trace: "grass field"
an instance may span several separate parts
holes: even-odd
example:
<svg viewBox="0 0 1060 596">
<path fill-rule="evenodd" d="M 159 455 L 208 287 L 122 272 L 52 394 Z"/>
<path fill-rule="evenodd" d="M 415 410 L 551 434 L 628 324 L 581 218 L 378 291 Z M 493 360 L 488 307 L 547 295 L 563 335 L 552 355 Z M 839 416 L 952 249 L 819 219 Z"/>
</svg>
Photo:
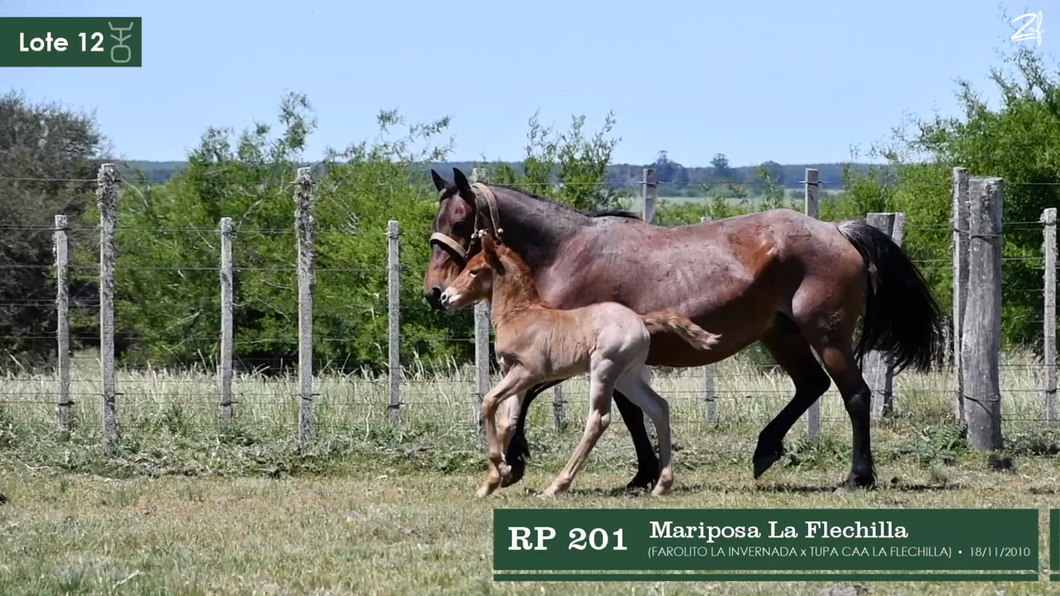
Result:
<svg viewBox="0 0 1060 596">
<path fill-rule="evenodd" d="M 322 375 L 318 388 L 314 447 L 302 452 L 294 446 L 295 410 L 293 381 L 246 376 L 237 381 L 236 425 L 227 430 L 218 424 L 213 378 L 198 373 L 126 372 L 120 376 L 122 439 L 118 453 L 106 459 L 98 450 L 98 406 L 90 361 L 75 376 L 75 431 L 67 435 L 54 431 L 54 377 L 18 375 L 3 380 L 0 425 L 0 594 L 412 594 L 459 593 L 690 594 L 818 594 L 828 583 L 635 583 L 509 584 L 492 582 L 491 511 L 494 507 L 853 508 L 992 508 L 1031 507 L 1041 509 L 1040 570 L 1047 570 L 1047 509 L 1057 506 L 1057 433 L 1042 424 L 1039 368 L 1026 357 L 1008 357 L 1003 372 L 1006 451 L 1014 466 L 998 472 L 967 448 L 959 427 L 949 424 L 952 393 L 946 372 L 897 378 L 898 416 L 873 426 L 880 490 L 835 493 L 849 466 L 849 424 L 834 391 L 823 397 L 823 438 L 807 442 L 800 424 L 787 437 L 788 454 L 756 483 L 750 476 L 750 458 L 758 430 L 789 399 L 790 383 L 780 373 L 733 359 L 719 370 L 719 423 L 703 424 L 699 374 L 658 372 L 654 384 L 675 404 L 676 486 L 673 494 L 655 498 L 619 491 L 636 468 L 632 447 L 621 421 L 612 426 L 568 495 L 551 502 L 537 497 L 569 454 L 584 422 L 584 381 L 575 380 L 565 389 L 568 430 L 554 431 L 549 403 L 535 404 L 528 434 L 533 455 L 525 481 L 483 501 L 472 496 L 486 466 L 471 421 L 469 371 L 409 375 L 400 430 L 387 424 L 385 385 L 376 379 Z M 1045 581 L 1032 584 L 871 583 L 871 594 L 1039 594 L 1048 591 Z"/>
</svg>

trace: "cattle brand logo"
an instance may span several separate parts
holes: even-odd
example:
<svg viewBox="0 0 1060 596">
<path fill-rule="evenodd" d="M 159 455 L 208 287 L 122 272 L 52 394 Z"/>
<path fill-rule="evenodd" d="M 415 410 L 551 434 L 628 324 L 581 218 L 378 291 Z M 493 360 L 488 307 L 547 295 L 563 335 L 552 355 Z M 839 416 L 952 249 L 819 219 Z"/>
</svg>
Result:
<svg viewBox="0 0 1060 596">
<path fill-rule="evenodd" d="M 0 67 L 142 67 L 143 34 L 142 17 L 0 17 Z"/>
</svg>

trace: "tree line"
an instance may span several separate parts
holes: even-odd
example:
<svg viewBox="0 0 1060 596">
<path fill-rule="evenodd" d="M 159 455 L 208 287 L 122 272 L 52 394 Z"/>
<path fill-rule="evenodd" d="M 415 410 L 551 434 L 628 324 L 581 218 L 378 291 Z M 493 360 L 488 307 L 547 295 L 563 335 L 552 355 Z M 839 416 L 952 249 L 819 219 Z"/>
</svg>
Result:
<svg viewBox="0 0 1060 596">
<path fill-rule="evenodd" d="M 184 164 L 161 183 L 134 167 L 126 167 L 118 223 L 117 321 L 119 354 L 125 365 L 210 366 L 217 355 L 220 308 L 217 276 L 219 219 L 230 216 L 234 223 L 236 357 L 244 367 L 278 370 L 297 356 L 297 303 L 291 183 L 316 124 L 308 97 L 294 93 L 281 99 L 276 125 L 259 124 L 245 131 L 208 128 Z M 443 366 L 464 362 L 472 356 L 470 313 L 447 315 L 428 310 L 419 288 L 430 250 L 427 241 L 438 200 L 426 172 L 433 164 L 446 163 L 449 120 L 409 124 L 395 111 L 378 114 L 379 138 L 329 152 L 314 165 L 316 217 L 315 355 L 324 367 L 381 371 L 386 364 L 386 220 L 397 219 L 402 225 L 402 359 L 408 366 Z M 886 162 L 882 166 L 843 165 L 838 172 L 843 191 L 822 198 L 822 219 L 863 218 L 867 212 L 900 211 L 907 213 L 906 248 L 948 312 L 952 270 L 945 265 L 950 253 L 951 168 L 963 165 L 973 174 L 1005 177 L 1005 222 L 1035 222 L 1045 207 L 1060 205 L 1060 71 L 1032 49 L 1020 48 L 990 73 L 1003 101 L 992 110 L 965 81 L 957 85 L 964 115 L 918 119 L 872 151 Z M 92 117 L 49 104 L 35 105 L 12 92 L 0 100 L 0 249 L 0 369 L 31 369 L 55 358 L 51 225 L 56 212 L 68 214 L 73 233 L 72 326 L 74 349 L 92 348 L 96 341 L 96 210 L 93 191 L 96 168 L 108 151 L 107 142 Z M 581 116 L 559 131 L 530 118 L 524 159 L 520 163 L 490 162 L 459 164 L 466 171 L 475 166 L 487 166 L 492 181 L 520 185 L 582 211 L 634 207 L 641 166 L 613 165 L 616 120 L 610 114 L 599 129 L 590 131 Z M 670 161 L 663 151 L 654 164 L 662 180 L 700 184 L 707 197 L 694 201 L 662 201 L 656 211 L 659 225 L 696 224 L 703 215 L 716 219 L 764 209 L 797 207 L 786 189 L 796 174 L 772 163 L 742 172 L 717 155 L 704 182 L 695 171 Z M 1004 338 L 1008 345 L 1037 347 L 1041 338 L 1041 227 L 1027 224 L 1006 229 L 1004 273 Z"/>
</svg>

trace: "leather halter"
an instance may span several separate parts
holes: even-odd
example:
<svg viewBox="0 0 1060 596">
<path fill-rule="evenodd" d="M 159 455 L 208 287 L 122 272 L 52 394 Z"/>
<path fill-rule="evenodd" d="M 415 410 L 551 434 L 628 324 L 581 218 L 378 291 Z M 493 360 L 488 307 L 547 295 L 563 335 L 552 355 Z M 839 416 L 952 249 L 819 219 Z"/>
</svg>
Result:
<svg viewBox="0 0 1060 596">
<path fill-rule="evenodd" d="M 499 212 L 495 195 L 486 185 L 479 183 L 474 183 L 470 186 L 475 194 L 475 218 L 476 228 L 470 240 L 468 249 L 464 249 L 458 241 L 447 235 L 437 232 L 433 233 L 430 237 L 429 243 L 439 243 L 443 245 L 460 258 L 463 262 L 461 266 L 466 265 L 471 244 L 478 238 L 480 229 L 477 227 L 479 207 L 478 201 L 479 197 L 484 198 L 495 233 L 496 241 L 502 242 L 503 229 L 499 228 Z"/>
</svg>

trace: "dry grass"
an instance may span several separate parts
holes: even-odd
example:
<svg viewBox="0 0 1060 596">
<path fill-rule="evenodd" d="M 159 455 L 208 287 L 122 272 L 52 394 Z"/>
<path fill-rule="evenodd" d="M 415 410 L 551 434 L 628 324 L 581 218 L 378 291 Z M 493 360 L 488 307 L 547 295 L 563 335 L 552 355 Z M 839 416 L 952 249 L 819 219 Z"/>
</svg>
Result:
<svg viewBox="0 0 1060 596">
<path fill-rule="evenodd" d="M 428 593 L 723 594 L 817 594 L 825 584 L 795 583 L 496 584 L 491 581 L 491 508 L 500 507 L 834 508 L 839 507 L 1032 507 L 1042 509 L 1041 568 L 1047 569 L 1047 509 L 1057 505 L 1057 435 L 1041 421 L 1041 371 L 1027 357 L 1008 357 L 1002 375 L 1006 440 L 1016 468 L 1002 474 L 988 469 L 982 457 L 967 450 L 959 428 L 949 424 L 953 384 L 946 372 L 897 378 L 898 417 L 875 424 L 873 439 L 882 489 L 870 492 L 832 493 L 849 465 L 849 421 L 834 390 L 822 399 L 823 437 L 808 443 L 800 424 L 787 437 L 789 453 L 757 483 L 750 478 L 750 459 L 758 430 L 788 401 L 792 387 L 784 375 L 735 359 L 720 366 L 717 425 L 703 424 L 700 372 L 657 371 L 655 386 L 674 403 L 676 492 L 659 500 L 619 492 L 636 466 L 626 430 L 617 422 L 601 442 L 571 494 L 551 504 L 536 498 L 568 455 L 580 431 L 585 409 L 585 379 L 571 381 L 565 388 L 568 431 L 552 430 L 551 391 L 534 406 L 528 432 L 533 457 L 526 480 L 485 501 L 472 498 L 485 466 L 472 421 L 473 380 L 469 370 L 409 374 L 399 430 L 387 424 L 386 388 L 381 379 L 323 374 L 317 383 L 315 447 L 302 452 L 292 443 L 296 418 L 295 381 L 244 374 L 237 381 L 236 425 L 229 430 L 219 427 L 215 379 L 197 372 L 123 371 L 119 380 L 122 447 L 114 458 L 101 457 L 98 448 L 97 374 L 88 360 L 75 376 L 75 432 L 68 436 L 54 431 L 54 376 L 17 375 L 3 379 L 0 401 L 0 495 L 0 594 L 424 594 Z M 1047 584 L 871 584 L 871 594 L 1039 594 Z"/>
<path fill-rule="evenodd" d="M 868 493 L 835 494 L 829 490 L 835 474 L 791 469 L 778 470 L 769 481 L 756 485 L 745 472 L 706 469 L 684 474 L 678 491 L 660 499 L 616 493 L 625 478 L 612 472 L 586 474 L 573 494 L 552 502 L 541 501 L 531 490 L 541 490 L 550 478 L 543 470 L 533 470 L 522 486 L 502 490 L 494 499 L 478 500 L 472 496 L 478 476 L 403 474 L 398 470 L 377 470 L 333 478 L 140 479 L 112 480 L 95 477 L 21 473 L 2 480 L 9 502 L 0 509 L 0 594 L 538 594 L 819 594 L 825 583 L 492 583 L 491 511 L 494 507 L 709 508 L 1035 507 L 1043 510 L 1056 505 L 1056 463 L 1039 460 L 1025 464 L 1023 474 L 1002 476 L 974 467 L 953 471 L 953 486 L 927 485 L 926 473 L 914 466 L 897 466 L 893 472 L 913 482 Z M 1012 594 L 1045 594 L 1046 583 L 1029 584 L 869 583 L 870 594 Z M 1040 566 L 1047 569 L 1047 515 L 1041 514 Z"/>
</svg>

